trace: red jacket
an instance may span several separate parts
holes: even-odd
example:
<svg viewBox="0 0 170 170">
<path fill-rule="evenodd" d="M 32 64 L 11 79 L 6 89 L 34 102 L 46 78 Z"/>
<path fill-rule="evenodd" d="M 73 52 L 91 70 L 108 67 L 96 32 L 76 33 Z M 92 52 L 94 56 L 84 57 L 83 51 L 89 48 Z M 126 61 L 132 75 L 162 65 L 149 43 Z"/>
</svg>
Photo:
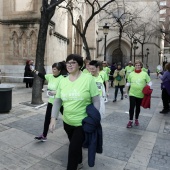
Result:
<svg viewBox="0 0 170 170">
<path fill-rule="evenodd" d="M 143 91 L 142 92 L 144 93 L 144 97 L 142 101 L 141 106 L 146 109 L 146 108 L 150 108 L 151 102 L 151 95 L 153 90 L 149 88 L 151 87 L 147 85 L 143 88 Z"/>
</svg>

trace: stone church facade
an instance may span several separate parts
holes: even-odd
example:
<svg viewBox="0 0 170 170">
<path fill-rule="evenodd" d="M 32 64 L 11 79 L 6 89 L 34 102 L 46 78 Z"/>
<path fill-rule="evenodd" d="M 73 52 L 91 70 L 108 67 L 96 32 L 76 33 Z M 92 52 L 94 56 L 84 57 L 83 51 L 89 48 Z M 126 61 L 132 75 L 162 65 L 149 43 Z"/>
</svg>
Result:
<svg viewBox="0 0 170 170">
<path fill-rule="evenodd" d="M 7 82 L 22 82 L 23 79 L 18 77 L 23 77 L 25 62 L 28 60 L 35 60 L 36 52 L 36 48 L 39 26 L 41 4 L 42 0 L 0 0 L 0 42 L 1 40 L 0 49 L 0 68 L 4 76 L 3 80 Z M 63 9 L 57 9 L 49 25 L 45 53 L 45 60 L 44 62 L 46 71 L 51 72 L 51 66 L 54 62 L 58 62 L 66 59 L 67 55 L 73 53 L 77 53 L 81 55 L 85 58 L 86 56 L 85 52 L 83 48 L 83 44 L 80 36 L 72 25 L 70 15 Z M 130 60 L 130 42 L 126 35 L 123 33 L 122 42 L 122 51 L 121 60 L 118 59 L 120 54 L 117 52 L 118 36 L 118 29 L 112 26 L 113 21 L 106 19 L 100 20 L 105 15 L 101 13 L 101 14 L 95 17 L 89 25 L 86 36 L 88 43 L 92 59 L 95 59 L 103 61 L 104 57 L 104 45 L 103 25 L 107 22 L 110 26 L 106 44 L 106 59 L 110 65 L 113 61 L 125 63 Z M 144 46 L 146 52 L 146 47 L 150 49 L 149 61 L 148 64 L 153 72 L 160 59 L 157 52 L 162 48 L 160 39 L 155 36 Z M 74 21 L 80 29 L 82 29 L 86 20 L 89 15 L 89 7 L 81 2 L 79 7 L 81 10 L 74 12 Z M 156 4 L 154 0 L 143 0 L 139 1 L 135 1 L 136 6 L 145 5 L 149 7 L 147 8 L 153 9 L 153 4 L 156 9 Z M 136 52 L 139 60 L 141 56 L 141 50 L 139 45 L 139 48 Z M 108 7 L 114 10 L 117 8 L 114 3 Z M 132 3 L 134 6 L 134 0 L 125 1 L 128 3 Z M 155 19 L 159 22 L 159 12 Z M 146 10 L 142 15 L 146 15 L 143 17 L 147 17 Z M 118 4 L 122 6 L 121 0 Z"/>
</svg>

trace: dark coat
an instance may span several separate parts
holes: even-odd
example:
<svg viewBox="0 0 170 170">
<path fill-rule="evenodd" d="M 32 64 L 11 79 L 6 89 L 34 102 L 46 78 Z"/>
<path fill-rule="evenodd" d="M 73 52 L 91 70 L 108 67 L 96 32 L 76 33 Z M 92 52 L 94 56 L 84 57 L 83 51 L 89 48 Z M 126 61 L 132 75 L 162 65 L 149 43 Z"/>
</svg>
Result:
<svg viewBox="0 0 170 170">
<path fill-rule="evenodd" d="M 87 106 L 86 110 L 88 117 L 84 118 L 82 122 L 83 129 L 85 133 L 85 140 L 83 144 L 84 149 L 85 148 L 88 148 L 88 165 L 91 167 L 93 167 L 95 163 L 95 157 L 96 153 L 102 153 L 103 149 L 102 148 L 103 142 L 102 127 L 100 121 L 101 121 L 101 117 L 99 111 L 92 105 L 94 104 L 91 104 Z"/>
<path fill-rule="evenodd" d="M 28 64 L 26 64 L 25 68 L 24 77 L 33 77 L 33 73 L 31 69 L 30 70 L 30 65 Z M 33 79 L 29 78 L 24 78 L 24 80 L 23 81 L 27 83 L 32 83 L 33 81 Z"/>
<path fill-rule="evenodd" d="M 142 100 L 141 106 L 146 109 L 146 108 L 150 108 L 151 102 L 151 95 L 153 90 L 149 88 L 151 87 L 147 85 L 146 85 L 143 90 L 142 92 L 144 93 L 144 98 Z"/>
</svg>

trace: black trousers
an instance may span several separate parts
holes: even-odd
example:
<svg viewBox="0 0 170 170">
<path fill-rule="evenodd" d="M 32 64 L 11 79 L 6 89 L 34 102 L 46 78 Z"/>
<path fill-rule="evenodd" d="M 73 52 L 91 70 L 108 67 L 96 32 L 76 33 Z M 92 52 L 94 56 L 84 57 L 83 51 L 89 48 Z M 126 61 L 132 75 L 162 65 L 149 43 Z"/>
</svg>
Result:
<svg viewBox="0 0 170 170">
<path fill-rule="evenodd" d="M 164 87 L 162 90 L 162 99 L 163 105 L 163 109 L 168 110 L 169 108 L 169 102 L 170 96 L 168 94 L 166 89 Z"/>
<path fill-rule="evenodd" d="M 118 86 L 120 85 L 116 86 L 115 87 L 115 100 L 116 100 L 118 92 L 118 89 L 120 89 L 121 95 L 122 98 L 123 96 L 123 90 L 124 86 Z"/>
<path fill-rule="evenodd" d="M 129 116 L 129 120 L 133 120 L 134 114 L 135 111 L 135 119 L 138 119 L 140 112 L 140 107 L 142 100 L 142 98 L 138 98 L 133 96 L 129 96 L 130 103 Z"/>
<path fill-rule="evenodd" d="M 51 118 L 51 114 L 52 108 L 53 105 L 50 103 L 48 103 L 47 106 L 45 118 L 44 124 L 43 135 L 45 137 L 46 137 L 48 132 Z M 60 111 L 63 115 L 63 106 L 61 106 Z"/>
<path fill-rule="evenodd" d="M 77 170 L 77 167 L 79 163 L 82 163 L 82 147 L 84 140 L 85 137 L 84 132 L 82 126 L 74 127 L 76 126 L 71 126 L 67 124 L 64 121 L 64 129 L 66 132 L 68 136 L 69 142 L 70 140 L 68 155 L 68 159 L 67 170 Z"/>
</svg>

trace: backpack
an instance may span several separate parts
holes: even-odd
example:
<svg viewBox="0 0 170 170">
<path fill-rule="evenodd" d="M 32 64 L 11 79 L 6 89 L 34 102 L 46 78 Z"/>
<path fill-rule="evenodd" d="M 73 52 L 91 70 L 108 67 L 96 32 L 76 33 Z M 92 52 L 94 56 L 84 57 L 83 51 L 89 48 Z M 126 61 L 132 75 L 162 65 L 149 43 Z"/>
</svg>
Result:
<svg viewBox="0 0 170 170">
<path fill-rule="evenodd" d="M 117 75 L 116 79 L 117 81 L 121 81 L 122 79 L 123 78 L 119 75 Z"/>
</svg>

